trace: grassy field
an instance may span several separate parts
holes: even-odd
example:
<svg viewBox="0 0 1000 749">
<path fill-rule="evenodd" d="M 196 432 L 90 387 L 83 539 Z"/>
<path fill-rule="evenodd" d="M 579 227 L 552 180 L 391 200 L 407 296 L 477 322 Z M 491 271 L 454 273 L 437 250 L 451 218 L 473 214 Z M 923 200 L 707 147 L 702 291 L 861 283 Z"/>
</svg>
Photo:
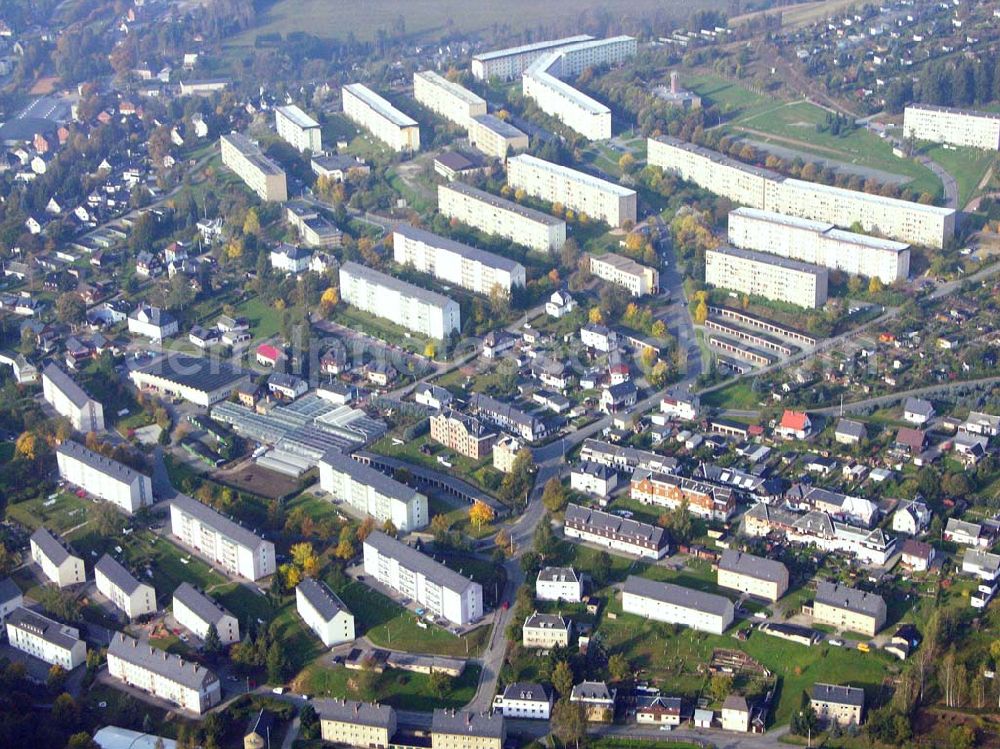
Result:
<svg viewBox="0 0 1000 749">
<path fill-rule="evenodd" d="M 845 9 L 857 5 L 856 0 L 818 0 L 818 1 L 753 12 L 731 18 L 728 24 L 729 28 L 735 28 L 745 23 L 753 18 L 780 14 L 782 28 L 793 28 L 808 25 L 820 20 L 833 17 Z"/>
<path fill-rule="evenodd" d="M 758 393 L 753 391 L 749 380 L 743 379 L 724 387 L 701 396 L 701 400 L 704 405 L 719 408 L 741 410 L 754 410 L 760 408 L 760 402 L 765 400 L 765 394 Z"/>
<path fill-rule="evenodd" d="M 281 329 L 281 312 L 272 307 L 266 306 L 259 297 L 252 297 L 237 307 L 237 315 L 246 317 L 250 323 L 252 335 L 256 338 L 266 338 L 276 335 Z"/>
<path fill-rule="evenodd" d="M 988 169 L 996 160 L 995 154 L 989 154 L 977 149 L 967 148 L 946 149 L 941 145 L 930 145 L 921 149 L 922 153 L 937 162 L 956 179 L 959 190 L 959 208 L 964 207 L 969 200 L 975 195 L 976 189 Z"/>
<path fill-rule="evenodd" d="M 60 492 L 56 497 L 49 499 L 44 497 L 8 506 L 7 511 L 8 518 L 12 519 L 33 530 L 43 525 L 54 533 L 62 533 L 86 522 L 88 510 L 94 505 L 92 501 L 80 498 L 69 492 Z"/>
</svg>

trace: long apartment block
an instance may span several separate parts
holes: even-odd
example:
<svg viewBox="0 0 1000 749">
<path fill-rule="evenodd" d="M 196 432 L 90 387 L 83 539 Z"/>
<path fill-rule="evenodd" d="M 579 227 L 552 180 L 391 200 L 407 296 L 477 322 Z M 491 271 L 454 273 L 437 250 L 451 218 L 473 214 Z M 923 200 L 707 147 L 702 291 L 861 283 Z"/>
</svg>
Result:
<svg viewBox="0 0 1000 749">
<path fill-rule="evenodd" d="M 141 508 L 152 505 L 154 501 L 151 478 L 125 465 L 90 450 L 75 441 L 67 440 L 59 445 L 56 451 L 57 462 L 60 478 L 82 489 L 91 495 L 112 503 L 128 514 L 132 514 Z"/>
<path fill-rule="evenodd" d="M 358 511 L 371 516 L 381 524 L 388 520 L 401 532 L 409 532 L 423 528 L 429 521 L 428 505 L 426 496 L 371 467 L 363 464 L 338 450 L 331 450 L 318 462 L 320 487 L 337 500 L 344 502 Z"/>
<path fill-rule="evenodd" d="M 512 80 L 518 77 L 534 62 L 540 57 L 557 48 L 594 39 L 588 35 L 575 36 L 539 42 L 477 54 L 472 57 L 471 70 L 474 77 L 484 81 L 494 78 L 502 80 Z"/>
<path fill-rule="evenodd" d="M 656 293 L 659 287 L 659 273 L 656 269 L 644 266 L 629 258 L 611 253 L 607 253 L 603 255 L 590 255 L 590 269 L 592 274 L 606 281 L 625 288 L 635 297 Z"/>
<path fill-rule="evenodd" d="M 10 646 L 52 665 L 59 665 L 67 671 L 71 671 L 86 662 L 86 645 L 77 629 L 57 622 L 34 611 L 19 606 L 6 617 L 6 633 Z"/>
<path fill-rule="evenodd" d="M 417 102 L 444 118 L 463 128 L 467 127 L 471 117 L 487 114 L 487 104 L 485 100 L 462 86 L 447 79 L 430 69 L 413 73 L 414 98 Z"/>
<path fill-rule="evenodd" d="M 241 133 L 234 132 L 220 136 L 221 155 L 223 164 L 234 172 L 252 190 L 264 201 L 285 202 L 288 198 L 286 176 L 284 170 L 275 162 L 263 154 L 259 146 Z"/>
<path fill-rule="evenodd" d="M 397 152 L 415 152 L 420 150 L 420 136 L 418 123 L 412 118 L 399 110 L 382 97 L 361 83 L 345 85 L 342 90 L 343 111 L 346 116 L 355 123 L 368 130 L 371 134 Z"/>
<path fill-rule="evenodd" d="M 744 206 L 833 224 L 840 227 L 851 227 L 856 222 L 866 231 L 904 242 L 940 248 L 955 235 L 955 209 L 933 206 L 788 178 L 773 171 L 748 165 L 717 152 L 668 136 L 648 139 L 648 163 Z"/>
<path fill-rule="evenodd" d="M 834 224 L 745 207 L 740 207 L 730 212 L 728 218 L 728 240 L 735 247 L 772 254 L 841 271 L 853 275 L 878 278 L 887 285 L 908 279 L 910 262 L 910 246 L 906 243 L 874 237 L 836 228 Z"/>
<path fill-rule="evenodd" d="M 605 222 L 614 227 L 620 227 L 628 221 L 635 222 L 637 215 L 637 195 L 635 191 L 615 183 L 526 154 L 522 154 L 508 159 L 508 184 L 514 189 L 522 189 L 529 195 L 553 203 L 558 202 L 579 213 L 585 213 L 592 218 Z"/>
<path fill-rule="evenodd" d="M 1000 150 L 1000 113 L 976 111 L 922 104 L 917 104 L 906 107 L 904 111 L 903 132 L 904 138 L 976 148 L 993 151 Z"/>
<path fill-rule="evenodd" d="M 633 575 L 626 579 L 622 594 L 622 611 L 657 621 L 682 625 L 697 630 L 721 635 L 733 621 L 735 613 L 734 605 L 728 598 L 673 584 L 660 582 Z"/>
<path fill-rule="evenodd" d="M 470 145 L 486 155 L 503 161 L 511 153 L 528 149 L 529 139 L 528 135 L 514 126 L 490 114 L 482 114 L 471 118 L 468 123 L 468 137 Z"/>
<path fill-rule="evenodd" d="M 438 185 L 438 208 L 442 215 L 454 219 L 488 234 L 500 236 L 540 252 L 552 252 L 561 248 L 566 242 L 566 224 L 563 220 L 494 195 L 461 182 Z"/>
<path fill-rule="evenodd" d="M 438 339 L 445 339 L 451 332 L 461 330 L 459 304 L 453 300 L 443 295 L 411 284 L 386 274 L 353 262 L 344 262 L 339 271 L 341 295 L 345 302 L 366 312 L 388 320 L 416 333 Z"/>
<path fill-rule="evenodd" d="M 50 363 L 42 372 L 43 397 L 55 410 L 58 414 L 67 418 L 76 430 L 84 433 L 104 431 L 105 427 L 103 408 L 102 404 L 89 396 L 67 373 L 54 363 Z"/>
<path fill-rule="evenodd" d="M 275 110 L 276 126 L 277 135 L 301 152 L 309 150 L 314 154 L 322 153 L 322 137 L 320 124 L 295 104 L 277 107 Z"/>
<path fill-rule="evenodd" d="M 705 256 L 706 284 L 772 300 L 784 302 L 806 308 L 820 308 L 826 303 L 828 292 L 828 269 L 823 267 L 764 253 L 725 246 L 707 250 Z"/>
<path fill-rule="evenodd" d="M 401 265 L 411 266 L 417 271 L 429 274 L 440 280 L 483 295 L 490 295 L 497 286 L 508 294 L 517 286 L 523 287 L 526 282 L 526 271 L 524 266 L 513 260 L 446 238 L 407 224 L 400 224 L 394 229 L 393 244 L 394 261 Z"/>
</svg>

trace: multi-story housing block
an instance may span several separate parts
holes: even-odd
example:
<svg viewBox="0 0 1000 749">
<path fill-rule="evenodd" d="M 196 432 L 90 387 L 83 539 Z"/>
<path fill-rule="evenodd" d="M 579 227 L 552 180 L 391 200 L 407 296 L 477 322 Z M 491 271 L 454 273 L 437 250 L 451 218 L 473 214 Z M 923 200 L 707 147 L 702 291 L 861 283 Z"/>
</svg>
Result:
<svg viewBox="0 0 1000 749">
<path fill-rule="evenodd" d="M 835 723 L 842 726 L 860 725 L 862 720 L 865 702 L 865 693 L 864 689 L 857 687 L 835 685 L 823 683 L 815 683 L 810 694 L 810 704 L 819 720 L 823 723 Z"/>
<path fill-rule="evenodd" d="M 275 570 L 275 554 L 274 545 L 193 498 L 178 494 L 170 502 L 171 533 L 186 546 L 199 552 L 230 574 L 254 580 L 273 574 Z"/>
<path fill-rule="evenodd" d="M 487 104 L 485 100 L 462 86 L 447 79 L 430 69 L 413 73 L 413 88 L 415 100 L 427 108 L 462 128 L 467 128 L 471 118 L 487 114 Z"/>
<path fill-rule="evenodd" d="M 546 423 L 533 414 L 529 414 L 513 405 L 493 398 L 481 393 L 476 393 L 470 400 L 469 407 L 478 417 L 491 423 L 503 429 L 514 433 L 528 442 L 546 438 L 548 431 Z"/>
<path fill-rule="evenodd" d="M 232 170 L 264 201 L 285 202 L 288 198 L 285 172 L 273 161 L 264 155 L 259 146 L 240 133 L 234 132 L 220 137 L 222 161 L 224 165 Z"/>
<path fill-rule="evenodd" d="M 52 665 L 59 665 L 67 671 L 71 671 L 86 662 L 86 646 L 77 629 L 57 622 L 29 609 L 18 607 L 6 617 L 6 632 L 10 646 Z"/>
<path fill-rule="evenodd" d="M 506 738 L 506 726 L 504 716 L 496 713 L 435 709 L 432 716 L 431 733 L 431 749 L 503 749 Z"/>
<path fill-rule="evenodd" d="M 117 608 L 124 612 L 132 620 L 156 612 L 157 608 L 155 589 L 150 585 L 140 582 L 119 562 L 105 553 L 96 564 L 94 569 L 97 590 L 103 595 Z"/>
<path fill-rule="evenodd" d="M 879 595 L 821 580 L 818 584 L 813 606 L 813 618 L 817 622 L 834 626 L 841 630 L 857 632 L 869 636 L 874 636 L 885 624 L 887 612 L 885 601 Z"/>
<path fill-rule="evenodd" d="M 500 236 L 539 252 L 550 252 L 560 249 L 566 241 L 566 225 L 563 220 L 499 197 L 460 182 L 438 185 L 438 207 L 442 215 L 461 222 L 486 233 Z"/>
<path fill-rule="evenodd" d="M 325 583 L 309 578 L 304 578 L 296 588 L 296 610 L 305 623 L 320 639 L 324 645 L 328 648 L 340 643 L 355 640 L 355 626 L 354 617 L 341 600 Z"/>
<path fill-rule="evenodd" d="M 492 78 L 503 80 L 512 80 L 519 77 L 535 60 L 557 48 L 590 40 L 594 37 L 587 35 L 579 35 L 571 37 L 545 41 L 477 54 L 472 57 L 471 68 L 473 76 L 479 80 L 486 81 Z"/>
<path fill-rule="evenodd" d="M 710 285 L 772 300 L 785 302 L 810 309 L 821 307 L 826 303 L 828 290 L 828 272 L 826 268 L 774 255 L 730 247 L 719 247 L 714 249 L 708 249 L 705 254 L 705 282 Z"/>
<path fill-rule="evenodd" d="M 364 85 L 359 83 L 345 85 L 342 90 L 343 112 L 352 121 L 368 130 L 378 139 L 397 152 L 415 152 L 420 150 L 420 136 L 418 123 L 413 119 L 396 108 L 386 100 Z"/>
<path fill-rule="evenodd" d="M 632 475 L 630 493 L 631 498 L 646 504 L 660 505 L 672 509 L 679 507 L 686 501 L 689 513 L 708 519 L 726 522 L 736 511 L 736 499 L 732 488 L 667 473 L 660 473 L 638 467 Z"/>
<path fill-rule="evenodd" d="M 59 474 L 62 479 L 101 499 L 111 502 L 130 515 L 143 507 L 152 505 L 154 501 L 151 478 L 123 464 L 91 451 L 74 441 L 68 440 L 58 445 L 56 455 Z"/>
<path fill-rule="evenodd" d="M 504 161 L 510 153 L 527 149 L 529 144 L 528 135 L 509 123 L 502 120 L 492 114 L 481 114 L 471 118 L 468 123 L 468 137 L 470 145 L 488 156 Z"/>
<path fill-rule="evenodd" d="M 208 636 L 211 627 L 214 626 L 222 644 L 226 645 L 241 641 L 239 623 L 235 616 L 213 599 L 185 581 L 174 591 L 172 599 L 172 615 L 177 622 L 203 640 Z"/>
<path fill-rule="evenodd" d="M 433 440 L 465 456 L 477 461 L 489 454 L 498 437 L 497 431 L 488 427 L 477 419 L 449 408 L 430 417 L 430 435 Z"/>
<path fill-rule="evenodd" d="M 535 597 L 537 600 L 552 601 L 580 602 L 583 597 L 583 584 L 580 576 L 571 567 L 546 567 L 539 571 L 536 581 Z"/>
<path fill-rule="evenodd" d="M 717 582 L 720 587 L 734 590 L 771 601 L 777 601 L 787 590 L 789 583 L 789 574 L 785 565 L 780 562 L 738 551 L 726 549 L 719 560 Z"/>
<path fill-rule="evenodd" d="M 597 544 L 617 552 L 635 555 L 646 558 L 659 559 L 666 555 L 669 549 L 669 540 L 665 530 L 659 527 L 573 504 L 569 504 L 565 512 L 564 533 L 568 538 L 577 538 Z"/>
<path fill-rule="evenodd" d="M 45 401 L 51 405 L 59 415 L 67 417 L 75 430 L 82 432 L 102 432 L 105 428 L 103 408 L 101 403 L 93 399 L 55 363 L 50 363 L 42 372 L 43 396 Z"/>
<path fill-rule="evenodd" d="M 526 648 L 534 648 L 551 649 L 557 647 L 569 647 L 572 630 L 572 622 L 559 615 L 540 613 L 536 611 L 526 619 L 522 627 L 522 646 Z"/>
<path fill-rule="evenodd" d="M 324 742 L 365 749 L 388 749 L 397 728 L 397 717 L 394 708 L 385 705 L 340 699 L 320 699 L 312 701 L 319 717 L 321 736 Z"/>
<path fill-rule="evenodd" d="M 44 576 L 51 582 L 61 588 L 80 583 L 85 582 L 86 578 L 83 559 L 75 554 L 65 543 L 43 527 L 39 527 L 30 538 L 30 550 L 32 560 L 39 565 Z"/>
<path fill-rule="evenodd" d="M 913 104 L 904 109 L 903 137 L 993 151 L 1000 150 L 1000 113 L 968 110 L 922 104 Z"/>
<path fill-rule="evenodd" d="M 320 124 L 306 113 L 299 106 L 293 104 L 275 108 L 276 130 L 278 135 L 300 152 L 310 151 L 315 154 L 322 153 L 322 137 Z"/>
<path fill-rule="evenodd" d="M 659 272 L 655 269 L 640 264 L 629 258 L 611 253 L 601 255 L 590 255 L 590 269 L 592 274 L 611 283 L 624 287 L 635 297 L 657 293 L 659 285 Z"/>
<path fill-rule="evenodd" d="M 423 528 L 429 521 L 427 496 L 369 466 L 363 464 L 338 450 L 331 450 L 325 454 L 319 463 L 320 488 L 331 494 L 336 500 L 343 501 L 356 510 L 371 516 L 381 524 L 390 521 L 401 532 L 411 532 Z"/>
<path fill-rule="evenodd" d="M 622 595 L 622 608 L 624 612 L 663 622 L 672 623 L 715 634 L 722 634 L 734 620 L 734 605 L 728 598 L 668 583 L 662 583 L 630 574 L 625 582 Z"/>
</svg>

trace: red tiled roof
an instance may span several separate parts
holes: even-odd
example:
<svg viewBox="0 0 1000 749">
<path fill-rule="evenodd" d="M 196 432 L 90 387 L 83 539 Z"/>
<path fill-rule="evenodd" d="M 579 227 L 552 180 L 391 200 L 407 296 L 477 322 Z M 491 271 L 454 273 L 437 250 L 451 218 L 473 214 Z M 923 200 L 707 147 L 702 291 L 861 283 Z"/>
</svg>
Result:
<svg viewBox="0 0 1000 749">
<path fill-rule="evenodd" d="M 783 414 L 780 425 L 782 428 L 796 430 L 805 430 L 808 419 L 806 412 L 799 412 L 790 410 L 786 410 Z"/>
<path fill-rule="evenodd" d="M 257 355 L 276 362 L 282 355 L 280 351 L 275 347 L 269 344 L 261 344 L 257 349 Z"/>
</svg>

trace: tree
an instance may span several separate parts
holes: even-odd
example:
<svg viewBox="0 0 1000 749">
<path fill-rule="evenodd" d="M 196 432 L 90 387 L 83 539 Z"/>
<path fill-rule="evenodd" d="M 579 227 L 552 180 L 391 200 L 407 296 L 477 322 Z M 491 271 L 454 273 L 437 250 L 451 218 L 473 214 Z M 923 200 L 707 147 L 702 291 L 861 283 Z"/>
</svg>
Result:
<svg viewBox="0 0 1000 749">
<path fill-rule="evenodd" d="M 666 384 L 670 373 L 668 365 L 662 360 L 657 362 L 652 368 L 647 378 L 650 384 L 657 389 L 663 388 Z"/>
<path fill-rule="evenodd" d="M 432 671 L 429 679 L 431 692 L 439 698 L 444 698 L 450 692 L 452 684 L 452 680 L 449 675 L 442 671 Z"/>
<path fill-rule="evenodd" d="M 560 660 L 556 665 L 552 674 L 552 684 L 559 695 L 565 699 L 569 698 L 574 682 L 574 674 L 568 662 L 564 660 Z"/>
<path fill-rule="evenodd" d="M 622 682 L 628 680 L 632 675 L 632 669 L 627 659 L 620 653 L 615 653 L 608 659 L 608 668 L 612 681 Z"/>
<path fill-rule="evenodd" d="M 169 283 L 169 291 L 167 297 L 167 305 L 170 310 L 182 310 L 188 307 L 194 299 L 194 293 L 191 287 L 189 279 L 184 273 L 178 272 L 174 276 Z"/>
<path fill-rule="evenodd" d="M 323 313 L 327 315 L 340 303 L 340 296 L 338 288 L 330 285 L 322 294 L 320 302 Z"/>
<path fill-rule="evenodd" d="M 292 561 L 305 577 L 315 577 L 319 570 L 320 566 L 320 562 L 319 558 L 315 552 L 311 543 L 306 542 L 302 542 L 293 545 L 290 550 Z"/>
<path fill-rule="evenodd" d="M 657 320 L 652 324 L 650 332 L 655 338 L 663 338 L 667 332 L 667 328 L 666 323 L 662 320 Z"/>
<path fill-rule="evenodd" d="M 869 281 L 868 290 L 869 294 L 874 295 L 880 293 L 883 289 L 883 285 L 880 279 L 876 276 L 872 276 Z"/>
<path fill-rule="evenodd" d="M 564 486 L 558 477 L 553 476 L 545 484 L 542 497 L 543 504 L 548 511 L 553 513 L 561 511 L 567 503 L 568 499 Z"/>
<path fill-rule="evenodd" d="M 494 513 L 493 509 L 483 502 L 476 500 L 470 509 L 469 514 L 470 521 L 476 526 L 478 531 L 484 523 L 488 524 L 494 520 Z"/>
<path fill-rule="evenodd" d="M 731 693 L 733 686 L 733 676 L 723 673 L 717 673 L 712 676 L 710 683 L 709 692 L 715 701 L 722 701 Z"/>
<path fill-rule="evenodd" d="M 619 166 L 624 173 L 629 174 L 635 169 L 636 163 L 635 157 L 630 153 L 624 153 L 619 160 Z"/>
<path fill-rule="evenodd" d="M 497 532 L 494 538 L 495 545 L 498 549 L 502 550 L 504 554 L 513 554 L 511 535 L 506 531 L 502 529 Z"/>
<path fill-rule="evenodd" d="M 68 292 L 59 296 L 56 302 L 56 315 L 58 320 L 64 324 L 73 325 L 83 322 L 86 311 L 86 305 L 81 295 L 75 292 Z"/>
<path fill-rule="evenodd" d="M 567 696 L 557 702 L 552 711 L 552 732 L 565 745 L 572 743 L 579 749 L 580 741 L 586 738 L 586 716 L 582 704 L 570 702 Z"/>
<path fill-rule="evenodd" d="M 100 745 L 97 744 L 86 731 L 83 731 L 72 734 L 67 742 L 66 749 L 100 749 Z"/>
<path fill-rule="evenodd" d="M 207 630 L 204 640 L 204 650 L 209 655 L 215 655 L 221 652 L 223 645 L 216 626 L 213 622 Z"/>
<path fill-rule="evenodd" d="M 56 693 L 62 691 L 68 677 L 68 672 L 61 666 L 56 664 L 51 666 L 47 674 L 46 685 L 50 692 Z"/>
<path fill-rule="evenodd" d="M 602 550 L 597 556 L 595 560 L 594 567 L 592 571 L 592 576 L 596 584 L 603 587 L 609 581 L 612 568 L 612 560 L 610 554 L 606 551 Z"/>
<path fill-rule="evenodd" d="M 588 315 L 589 322 L 595 324 L 599 324 L 603 323 L 603 316 L 600 308 L 595 306 L 596 307 L 591 308 Z"/>
<path fill-rule="evenodd" d="M 52 707 L 52 718 L 58 725 L 64 728 L 72 728 L 78 724 L 80 717 L 80 710 L 78 705 L 72 696 L 64 692 L 54 700 Z"/>
<path fill-rule="evenodd" d="M 370 516 L 366 516 L 362 522 L 358 527 L 356 534 L 357 541 L 362 544 L 374 529 L 374 518 Z"/>
<path fill-rule="evenodd" d="M 312 704 L 306 703 L 299 711 L 300 729 L 300 733 L 303 739 L 310 740 L 314 740 L 320 738 L 320 721 L 315 709 Z"/>
<path fill-rule="evenodd" d="M 356 683 L 358 692 L 362 699 L 369 701 L 374 700 L 378 679 L 378 675 L 374 668 L 374 661 L 370 656 L 363 660 L 361 669 L 358 675 Z"/>
<path fill-rule="evenodd" d="M 667 513 L 667 520 L 666 527 L 673 541 L 677 543 L 685 543 L 690 540 L 694 532 L 692 519 L 690 514 L 688 501 L 685 498 L 680 504 Z"/>
<path fill-rule="evenodd" d="M 434 359 L 437 353 L 437 349 L 433 341 L 428 341 L 425 346 L 423 354 L 425 358 L 430 359 Z"/>
<path fill-rule="evenodd" d="M 557 540 L 552 530 L 550 517 L 547 514 L 538 525 L 533 536 L 533 548 L 543 559 L 549 557 L 554 550 Z"/>
<path fill-rule="evenodd" d="M 31 432 L 23 432 L 17 439 L 15 445 L 15 452 L 17 456 L 29 461 L 35 461 L 38 453 L 37 448 L 37 441 L 35 435 Z"/>
<path fill-rule="evenodd" d="M 288 670 L 289 664 L 284 648 L 280 640 L 275 640 L 271 644 L 267 652 L 266 664 L 268 680 L 271 683 L 282 683 L 285 679 Z"/>
<path fill-rule="evenodd" d="M 103 537 L 113 537 L 119 535 L 125 527 L 125 520 L 120 512 L 112 503 L 101 503 L 96 505 L 90 512 L 91 521 L 93 522 L 95 530 Z"/>
<path fill-rule="evenodd" d="M 975 746 L 976 740 L 975 732 L 972 727 L 965 725 L 959 725 L 952 728 L 949 734 L 949 743 L 951 749 L 971 749 Z"/>
<path fill-rule="evenodd" d="M 251 207 L 247 212 L 243 223 L 242 230 L 245 235 L 258 235 L 261 230 L 261 226 L 258 213 L 256 208 Z"/>
<path fill-rule="evenodd" d="M 694 313 L 694 323 L 700 325 L 704 324 L 708 316 L 708 307 L 704 297 L 697 302 L 697 304 Z"/>
</svg>

